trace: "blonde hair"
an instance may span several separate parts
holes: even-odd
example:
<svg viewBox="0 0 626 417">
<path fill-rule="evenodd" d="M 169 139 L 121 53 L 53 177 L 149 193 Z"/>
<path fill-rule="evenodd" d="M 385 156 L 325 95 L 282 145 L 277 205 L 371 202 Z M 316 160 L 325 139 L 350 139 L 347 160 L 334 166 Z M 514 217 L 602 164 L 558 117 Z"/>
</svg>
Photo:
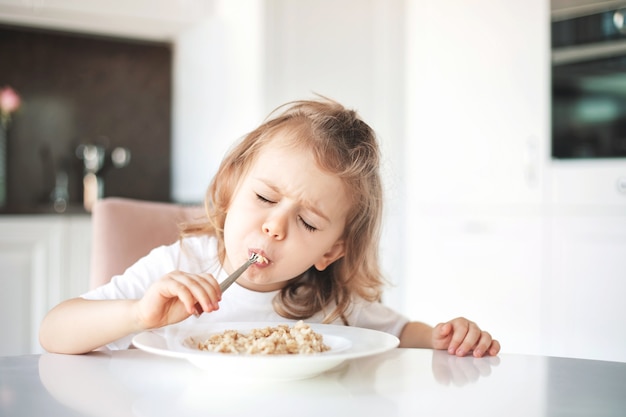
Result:
<svg viewBox="0 0 626 417">
<path fill-rule="evenodd" d="M 336 175 L 343 181 L 350 195 L 351 207 L 347 217 L 343 238 L 345 242 L 345 255 L 321 272 L 312 267 L 299 276 L 289 281 L 274 300 L 274 309 L 281 316 L 292 319 L 306 319 L 319 312 L 324 310 L 324 323 L 330 323 L 340 317 L 347 325 L 345 317 L 355 295 L 371 302 L 379 300 L 384 282 L 379 266 L 378 248 L 382 215 L 382 187 L 379 171 L 380 153 L 374 131 L 352 110 L 347 109 L 337 102 L 325 98 L 318 100 L 296 101 L 283 105 L 270 114 L 270 118 L 236 144 L 224 158 L 206 193 L 205 206 L 209 221 L 203 224 L 187 225 L 182 235 L 209 234 L 218 238 L 218 255 L 221 261 L 225 260 L 224 225 L 227 211 L 234 192 L 239 183 L 255 160 L 259 150 L 274 138 L 277 132 L 286 133 L 296 146 L 301 146 L 310 151 L 321 169 Z M 335 309 L 328 311 L 333 304 Z"/>
</svg>

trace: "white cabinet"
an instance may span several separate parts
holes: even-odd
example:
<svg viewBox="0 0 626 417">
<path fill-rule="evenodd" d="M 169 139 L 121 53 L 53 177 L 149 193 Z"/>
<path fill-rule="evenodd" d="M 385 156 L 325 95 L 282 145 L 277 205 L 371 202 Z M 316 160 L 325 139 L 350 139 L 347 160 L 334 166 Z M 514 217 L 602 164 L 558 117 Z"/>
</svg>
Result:
<svg viewBox="0 0 626 417">
<path fill-rule="evenodd" d="M 497 336 L 506 352 L 540 353 L 542 348 L 541 331 L 542 327 L 541 292 L 545 275 L 544 206 L 549 147 L 549 7 L 545 0 L 524 2 L 474 1 L 453 0 L 442 2 L 407 2 L 406 79 L 406 224 L 406 310 L 411 317 L 433 324 L 462 315 L 474 320 Z"/>
<path fill-rule="evenodd" d="M 559 356 L 570 356 L 626 362 L 626 258 L 626 213 L 597 215 L 559 213 L 551 217 L 548 250 L 550 254 L 549 277 L 545 290 L 546 311 L 544 325 L 547 354 Z"/>
<path fill-rule="evenodd" d="M 76 296 L 88 289 L 91 240 L 91 228 L 90 217 L 85 215 L 21 215 L 0 217 L 0 292 L 2 299 L 0 306 L 0 331 L 2 335 L 0 343 L 0 356 L 41 352 L 38 337 L 39 324 L 49 309 L 64 299 Z"/>
<path fill-rule="evenodd" d="M 551 165 L 551 178 L 550 199 L 552 205 L 562 208 L 572 208 L 579 210 L 603 211 L 607 209 L 617 210 L 626 215 L 626 160 L 617 158 L 613 159 L 591 160 L 564 160 L 554 161 Z"/>
<path fill-rule="evenodd" d="M 507 352 L 539 353 L 541 349 L 541 304 L 538 296 L 541 291 L 543 274 L 541 261 L 543 253 L 542 240 L 543 219 L 538 215 L 504 215 L 493 213 L 468 213 L 464 215 L 441 215 L 430 213 L 413 213 L 413 231 L 415 238 L 411 242 L 410 265 L 406 276 L 407 311 L 410 317 L 428 322 L 433 325 L 459 316 L 464 316 L 475 321 L 499 339 Z"/>
<path fill-rule="evenodd" d="M 545 302 L 544 333 L 547 354 L 559 356 L 570 356 L 626 362 L 626 320 L 625 296 L 626 292 L 626 162 L 622 159 L 586 160 L 554 161 L 551 167 L 551 186 L 549 196 L 549 222 L 546 230 L 547 252 L 549 260 L 544 298 Z"/>
<path fill-rule="evenodd" d="M 502 340 L 504 351 L 626 361 L 626 306 L 626 164 L 623 160 L 579 161 L 552 161 L 550 157 L 549 102 L 549 2 L 542 0 L 516 3 L 487 0 L 468 2 L 456 0 L 441 2 L 408 2 L 407 77 L 407 166 L 406 309 L 412 317 L 434 323 L 463 314 L 476 321 Z"/>
<path fill-rule="evenodd" d="M 520 2 L 448 0 L 444 2 L 407 2 L 406 64 L 407 68 L 406 104 L 407 136 L 406 160 L 409 204 L 464 204 L 497 205 L 542 204 L 549 143 L 549 12 L 547 0 L 535 0 Z"/>
</svg>

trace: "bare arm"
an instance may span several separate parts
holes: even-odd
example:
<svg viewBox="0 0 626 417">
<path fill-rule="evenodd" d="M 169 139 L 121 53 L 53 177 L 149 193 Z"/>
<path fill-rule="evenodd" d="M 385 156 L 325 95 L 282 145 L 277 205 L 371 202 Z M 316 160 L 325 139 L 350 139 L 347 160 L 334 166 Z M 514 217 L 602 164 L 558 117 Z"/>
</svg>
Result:
<svg viewBox="0 0 626 417">
<path fill-rule="evenodd" d="M 50 311 L 41 324 L 39 337 L 42 347 L 49 352 L 73 354 L 84 353 L 91 351 L 127 335 L 144 330 L 136 318 L 136 300 L 87 300 L 80 298 L 74 298 L 61 303 Z"/>
<path fill-rule="evenodd" d="M 448 322 L 439 324 L 433 328 L 423 323 L 417 322 L 411 322 L 406 324 L 401 333 L 400 338 L 400 347 L 427 348 L 447 350 L 451 354 L 459 356 L 463 356 L 471 354 L 476 357 L 481 357 L 487 354 L 493 356 L 497 355 L 500 350 L 500 345 L 498 341 L 492 338 L 489 333 L 481 329 L 473 322 L 461 317 L 459 317 Z"/>
<path fill-rule="evenodd" d="M 190 274 L 178 271 L 172 271 L 151 285 L 141 299 L 105 300 L 90 300 L 75 298 L 63 302 L 51 310 L 44 319 L 40 328 L 40 342 L 43 348 L 50 352 L 73 354 L 85 353 L 103 346 L 125 336 L 145 330 L 157 328 L 182 321 L 192 315 L 216 310 L 221 296 L 219 285 L 212 275 L 206 274 Z"/>
<path fill-rule="evenodd" d="M 404 348 L 432 348 L 432 334 L 433 328 L 425 323 L 417 322 L 408 322 L 402 330 L 400 337 L 400 343 L 399 347 Z"/>
</svg>

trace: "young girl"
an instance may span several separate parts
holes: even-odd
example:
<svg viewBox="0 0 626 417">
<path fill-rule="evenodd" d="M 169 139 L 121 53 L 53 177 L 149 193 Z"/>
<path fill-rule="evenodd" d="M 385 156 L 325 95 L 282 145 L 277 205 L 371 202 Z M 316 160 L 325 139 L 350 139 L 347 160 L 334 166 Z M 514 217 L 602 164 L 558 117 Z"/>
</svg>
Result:
<svg viewBox="0 0 626 417">
<path fill-rule="evenodd" d="M 383 197 L 379 168 L 379 150 L 373 130 L 353 112 L 332 101 L 324 99 L 317 101 L 298 101 L 285 106 L 282 113 L 267 121 L 248 135 L 228 153 L 209 187 L 206 198 L 206 219 L 204 223 L 187 225 L 182 231 L 180 241 L 172 245 L 157 248 L 109 283 L 77 298 L 65 301 L 50 311 L 40 326 L 40 342 L 47 351 L 63 353 L 85 353 L 105 345 L 119 349 L 129 348 L 133 334 L 169 325 L 183 326 L 199 322 L 248 321 L 283 322 L 287 319 L 358 326 L 388 332 L 399 337 L 401 346 L 446 349 L 449 353 L 462 356 L 472 353 L 476 357 L 498 354 L 500 344 L 470 320 L 459 318 L 431 327 L 421 322 L 413 322 L 379 302 L 384 282 L 379 268 L 378 249 Z M 253 254 L 258 254 L 262 261 L 253 264 L 223 295 L 218 283 L 245 262 Z"/>
</svg>

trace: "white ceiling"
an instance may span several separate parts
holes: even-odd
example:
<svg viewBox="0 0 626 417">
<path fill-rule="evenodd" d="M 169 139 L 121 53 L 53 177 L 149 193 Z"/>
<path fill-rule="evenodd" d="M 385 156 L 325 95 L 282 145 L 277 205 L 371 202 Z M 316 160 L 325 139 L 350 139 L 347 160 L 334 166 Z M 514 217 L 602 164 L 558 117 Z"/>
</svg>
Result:
<svg viewBox="0 0 626 417">
<path fill-rule="evenodd" d="M 0 0 L 0 23 L 4 23 L 70 31 L 162 41 L 172 41 L 180 31 L 213 14 L 219 0 Z M 550 0 L 553 21 L 587 14 L 618 7 L 626 7 L 626 0 Z"/>
<path fill-rule="evenodd" d="M 182 30 L 198 21 L 211 15 L 215 6 L 215 0 L 0 0 L 0 23 L 4 23 L 69 31 L 163 41 L 171 41 Z"/>
</svg>

